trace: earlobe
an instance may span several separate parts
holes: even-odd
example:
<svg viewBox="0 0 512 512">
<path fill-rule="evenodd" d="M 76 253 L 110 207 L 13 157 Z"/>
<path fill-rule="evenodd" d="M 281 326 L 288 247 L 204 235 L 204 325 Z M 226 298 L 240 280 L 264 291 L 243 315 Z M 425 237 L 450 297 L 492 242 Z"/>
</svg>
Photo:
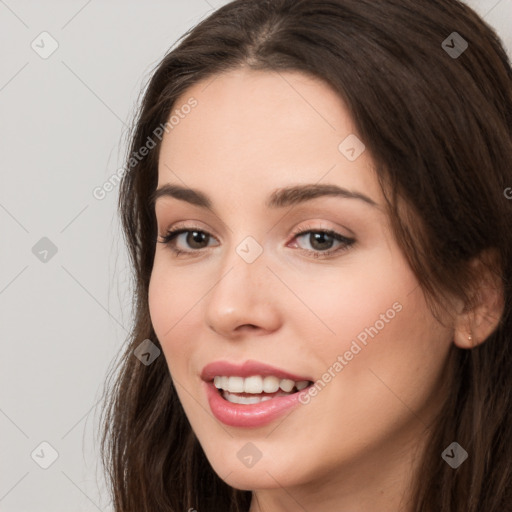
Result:
<svg viewBox="0 0 512 512">
<path fill-rule="evenodd" d="M 474 338 L 473 334 L 469 334 L 463 329 L 457 329 L 454 334 L 454 342 L 457 347 L 464 349 L 469 349 L 473 348 L 482 342 L 483 340 L 479 340 Z"/>
<path fill-rule="evenodd" d="M 465 307 L 458 315 L 455 323 L 454 342 L 459 348 L 467 349 L 471 349 L 484 342 L 497 328 L 503 315 L 504 307 L 504 289 L 502 277 L 491 269 L 495 267 L 490 266 L 488 258 L 491 253 L 487 253 L 485 257 L 487 260 L 487 264 L 483 262 L 483 258 L 473 262 L 476 268 L 479 273 L 478 286 L 475 291 L 473 303 L 470 308 Z"/>
</svg>

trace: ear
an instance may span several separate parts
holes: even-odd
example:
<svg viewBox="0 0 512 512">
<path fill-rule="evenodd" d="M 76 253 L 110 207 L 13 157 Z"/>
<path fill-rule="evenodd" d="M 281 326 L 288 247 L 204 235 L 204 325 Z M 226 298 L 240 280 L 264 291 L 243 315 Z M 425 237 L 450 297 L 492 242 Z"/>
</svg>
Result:
<svg viewBox="0 0 512 512">
<path fill-rule="evenodd" d="M 472 291 L 472 299 L 471 304 L 467 304 L 460 308 L 455 321 L 454 343 L 460 348 L 470 349 L 484 342 L 494 331 L 498 326 L 504 310 L 504 289 L 502 276 L 496 270 L 499 266 L 497 262 L 498 256 L 494 250 L 487 250 L 469 264 L 475 269 L 478 277 Z"/>
</svg>

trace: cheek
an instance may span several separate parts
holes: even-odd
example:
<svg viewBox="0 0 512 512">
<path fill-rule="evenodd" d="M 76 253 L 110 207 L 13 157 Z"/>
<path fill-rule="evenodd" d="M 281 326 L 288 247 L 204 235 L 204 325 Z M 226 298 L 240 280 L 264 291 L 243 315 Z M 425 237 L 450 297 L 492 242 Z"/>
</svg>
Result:
<svg viewBox="0 0 512 512">
<path fill-rule="evenodd" d="M 304 279 L 289 275 L 285 278 L 289 281 L 293 280 L 293 290 L 306 307 L 289 297 L 288 303 L 293 305 L 293 309 L 285 310 L 285 314 L 296 316 L 306 333 L 309 329 L 310 337 L 316 332 L 319 346 L 325 347 L 327 352 L 348 350 L 352 340 L 359 338 L 362 342 L 371 338 L 369 333 L 389 331 L 388 326 L 392 323 L 398 323 L 405 302 L 411 298 L 410 292 L 418 286 L 417 280 L 405 262 L 395 255 L 376 250 L 362 259 L 347 260 L 347 264 L 337 268 L 327 267 L 315 270 L 314 277 Z"/>
<path fill-rule="evenodd" d="M 316 369 L 322 372 L 326 379 L 331 378 L 323 372 L 345 376 L 338 379 L 339 391 L 346 399 L 364 390 L 371 394 L 386 386 L 378 379 L 396 384 L 402 391 L 420 381 L 434 385 L 447 353 L 450 343 L 450 329 L 440 325 L 430 312 L 416 278 L 404 258 L 398 253 L 389 254 L 383 251 L 355 264 L 336 270 L 329 268 L 322 269 L 322 273 L 316 273 L 315 280 L 296 281 L 294 289 L 298 296 L 307 298 L 306 304 L 314 316 L 303 308 L 302 313 L 288 311 L 288 315 L 294 315 L 297 321 L 297 331 L 306 335 L 300 347 L 313 360 L 317 361 Z M 359 392 L 354 391 L 355 384 L 359 386 Z"/>
<path fill-rule="evenodd" d="M 156 332 L 163 337 L 159 340 L 162 342 L 173 333 L 188 323 L 194 312 L 193 308 L 205 292 L 205 287 L 201 285 L 202 279 L 194 278 L 194 274 L 177 266 L 170 265 L 166 260 L 165 249 L 159 249 L 156 254 L 148 290 L 148 300 L 151 319 Z"/>
<path fill-rule="evenodd" d="M 172 319 L 170 316 L 174 310 L 175 297 L 168 279 L 160 272 L 157 264 L 155 263 L 151 276 L 148 293 L 148 299 L 149 311 L 152 324 L 161 343 L 165 338 L 164 333 L 172 327 Z"/>
<path fill-rule="evenodd" d="M 148 300 L 150 316 L 153 327 L 161 345 L 170 370 L 173 375 L 181 372 L 180 367 L 184 361 L 188 360 L 188 352 L 193 351 L 192 340 L 187 340 L 187 332 L 192 332 L 192 322 L 194 318 L 193 309 L 198 300 L 199 292 L 195 293 L 194 284 L 189 281 L 186 289 L 179 279 L 179 271 L 166 269 L 164 265 L 155 260 L 148 291 Z"/>
<path fill-rule="evenodd" d="M 331 325 L 336 332 L 336 338 L 322 337 L 318 346 L 326 372 L 319 378 L 330 383 L 319 393 L 318 406 L 325 414 L 335 416 L 333 423 L 339 429 L 344 422 L 357 427 L 350 431 L 355 443 L 377 436 L 374 425 L 360 421 L 365 418 L 374 417 L 381 426 L 382 430 L 391 432 L 392 425 L 408 421 L 414 411 L 427 422 L 430 412 L 426 408 L 432 399 L 442 378 L 442 373 L 450 345 L 451 328 L 443 326 L 433 317 L 426 303 L 421 289 L 413 278 L 403 273 L 404 280 L 390 280 L 386 283 L 378 282 L 375 287 L 364 291 L 355 286 L 349 296 L 339 292 L 336 305 L 339 317 L 331 317 Z M 333 413 L 332 404 L 341 404 L 337 412 Z"/>
</svg>

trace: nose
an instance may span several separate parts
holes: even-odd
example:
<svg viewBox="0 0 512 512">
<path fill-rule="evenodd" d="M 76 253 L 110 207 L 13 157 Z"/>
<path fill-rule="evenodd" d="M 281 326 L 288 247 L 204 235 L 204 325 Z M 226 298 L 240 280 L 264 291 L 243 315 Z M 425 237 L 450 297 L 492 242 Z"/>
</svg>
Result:
<svg viewBox="0 0 512 512">
<path fill-rule="evenodd" d="M 268 268 L 263 254 L 252 263 L 248 263 L 233 251 L 234 255 L 226 261 L 211 291 L 205 298 L 205 319 L 207 326 L 217 334 L 226 338 L 236 338 L 247 332 L 260 335 L 267 334 L 278 329 L 281 321 L 279 302 L 278 289 L 276 294 L 277 280 L 272 272 Z"/>
</svg>

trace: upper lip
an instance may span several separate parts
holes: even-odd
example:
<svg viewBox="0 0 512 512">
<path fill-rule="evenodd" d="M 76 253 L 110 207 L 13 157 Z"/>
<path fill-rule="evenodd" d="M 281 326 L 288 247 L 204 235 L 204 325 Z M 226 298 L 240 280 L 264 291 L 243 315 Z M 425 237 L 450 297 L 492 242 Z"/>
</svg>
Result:
<svg viewBox="0 0 512 512">
<path fill-rule="evenodd" d="M 281 379 L 289 379 L 296 382 L 303 381 L 312 381 L 313 379 L 307 376 L 300 376 L 270 365 L 260 362 L 252 360 L 248 360 L 241 364 L 237 364 L 226 361 L 215 361 L 206 365 L 201 372 L 201 379 L 207 382 L 212 381 L 215 376 L 235 376 L 248 377 L 256 375 L 264 376 L 275 376 Z"/>
</svg>

